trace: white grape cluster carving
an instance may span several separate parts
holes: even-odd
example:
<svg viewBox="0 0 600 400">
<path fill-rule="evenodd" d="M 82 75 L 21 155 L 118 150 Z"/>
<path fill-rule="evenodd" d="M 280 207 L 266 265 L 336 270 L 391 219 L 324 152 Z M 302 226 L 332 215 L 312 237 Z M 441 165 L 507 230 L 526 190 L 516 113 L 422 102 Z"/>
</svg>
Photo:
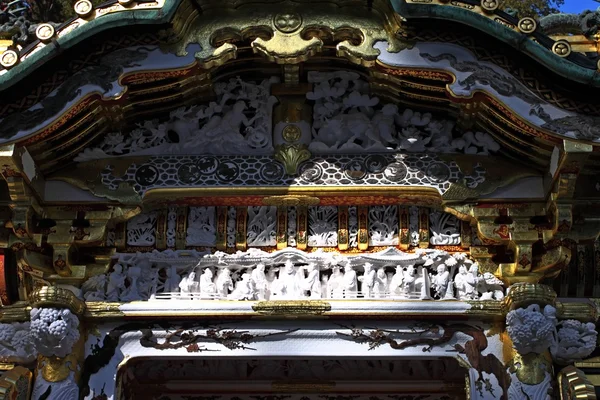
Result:
<svg viewBox="0 0 600 400">
<path fill-rule="evenodd" d="M 514 348 L 522 355 L 530 353 L 541 353 L 547 350 L 553 346 L 556 340 L 556 309 L 549 305 L 545 306 L 543 310 L 538 304 L 533 304 L 525 308 L 520 308 L 509 312 L 506 317 L 507 331 L 513 343 Z"/>
<path fill-rule="evenodd" d="M 169 121 L 149 120 L 139 124 L 137 128 L 126 134 L 115 132 L 108 134 L 98 148 L 87 148 L 74 159 L 79 162 L 125 155 L 191 154 L 266 154 L 272 151 L 271 118 L 273 105 L 277 102 L 276 98 L 270 95 L 270 86 L 278 81 L 276 76 L 260 83 L 246 82 L 238 77 L 225 82 L 218 82 L 213 86 L 218 100 L 202 106 L 181 107 L 171 112 Z"/>
<path fill-rule="evenodd" d="M 307 93 L 306 98 L 315 102 L 313 112 L 313 141 L 308 148 L 314 153 L 349 153 L 366 150 L 373 151 L 392 151 L 458 153 L 486 155 L 499 150 L 500 146 L 489 134 L 481 132 L 469 132 L 462 134 L 455 132 L 453 121 L 436 119 L 429 113 L 422 113 L 407 109 L 401 110 L 394 104 L 382 104 L 379 98 L 370 96 L 369 82 L 361 79 L 358 73 L 345 71 L 329 72 L 313 72 L 308 73 L 308 81 L 314 84 L 313 91 Z"/>
<path fill-rule="evenodd" d="M 31 320 L 30 324 L 31 336 L 39 353 L 45 356 L 51 356 L 64 357 L 69 354 L 80 336 L 78 328 L 79 326 L 79 319 L 68 309 L 46 308 L 32 308 L 30 315 Z"/>
<path fill-rule="evenodd" d="M 598 334 L 593 323 L 583 323 L 577 320 L 564 320 L 559 323 L 557 327 L 557 342 L 552 352 L 554 359 L 564 363 L 568 363 L 584 359 L 590 355 L 596 347 L 597 339 Z"/>
<path fill-rule="evenodd" d="M 31 335 L 29 322 L 22 323 L 0 324 L 0 357 L 8 361 L 28 363 L 34 360 L 37 356 L 37 352 Z"/>
</svg>

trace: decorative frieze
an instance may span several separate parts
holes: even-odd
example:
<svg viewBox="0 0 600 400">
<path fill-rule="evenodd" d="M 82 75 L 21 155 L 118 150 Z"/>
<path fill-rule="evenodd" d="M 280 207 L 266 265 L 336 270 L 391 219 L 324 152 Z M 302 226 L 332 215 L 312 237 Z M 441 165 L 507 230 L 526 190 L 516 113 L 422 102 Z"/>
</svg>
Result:
<svg viewBox="0 0 600 400">
<path fill-rule="evenodd" d="M 216 243 L 216 207 L 190 207 L 188 213 L 188 218 L 186 242 L 186 246 L 198 246 L 215 247 Z"/>
<path fill-rule="evenodd" d="M 316 206 L 308 208 L 308 228 L 309 232 L 308 237 L 308 246 L 315 247 L 334 247 L 338 245 L 338 211 L 337 207 L 331 206 Z"/>
<path fill-rule="evenodd" d="M 154 246 L 156 242 L 156 223 L 157 217 L 155 212 L 146 213 L 140 214 L 130 219 L 127 223 L 127 246 L 139 246 L 141 247 Z"/>
</svg>

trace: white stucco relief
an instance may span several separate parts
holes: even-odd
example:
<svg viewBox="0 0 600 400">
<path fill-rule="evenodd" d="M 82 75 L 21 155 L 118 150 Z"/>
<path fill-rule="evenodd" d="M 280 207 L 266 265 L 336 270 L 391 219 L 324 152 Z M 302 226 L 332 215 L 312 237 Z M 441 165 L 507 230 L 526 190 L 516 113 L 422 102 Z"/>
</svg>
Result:
<svg viewBox="0 0 600 400">
<path fill-rule="evenodd" d="M 386 50 L 387 42 L 380 42 L 374 46 L 382 52 L 377 60 L 390 66 L 415 67 L 448 71 L 457 77 L 448 87 L 456 97 L 471 98 L 478 90 L 487 93 L 500 100 L 512 111 L 527 121 L 536 126 L 547 129 L 565 137 L 589 140 L 600 141 L 600 129 L 597 118 L 566 111 L 547 102 L 534 93 L 504 69 L 492 63 L 478 60 L 475 55 L 463 47 L 454 44 L 433 42 L 425 43 L 416 43 L 413 48 L 403 50 L 398 53 L 391 53 Z"/>
</svg>

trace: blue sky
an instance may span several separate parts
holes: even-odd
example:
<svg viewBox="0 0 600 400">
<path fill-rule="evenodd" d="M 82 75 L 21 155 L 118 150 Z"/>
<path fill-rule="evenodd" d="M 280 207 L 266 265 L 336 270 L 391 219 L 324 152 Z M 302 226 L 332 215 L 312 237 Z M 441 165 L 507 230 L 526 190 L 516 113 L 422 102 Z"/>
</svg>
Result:
<svg viewBox="0 0 600 400">
<path fill-rule="evenodd" d="M 591 10 L 596 10 L 600 5 L 600 3 L 596 2 L 592 0 L 565 0 L 565 4 L 563 6 L 561 10 L 568 13 L 578 13 L 584 10 L 590 9 Z"/>
</svg>

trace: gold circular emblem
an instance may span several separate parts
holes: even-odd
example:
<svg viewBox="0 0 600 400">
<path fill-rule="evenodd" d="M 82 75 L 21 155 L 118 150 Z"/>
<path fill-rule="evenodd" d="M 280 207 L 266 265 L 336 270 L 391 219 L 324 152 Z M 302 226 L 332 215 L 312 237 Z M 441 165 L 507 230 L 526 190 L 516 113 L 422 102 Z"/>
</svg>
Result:
<svg viewBox="0 0 600 400">
<path fill-rule="evenodd" d="M 534 32 L 535 31 L 537 27 L 537 23 L 534 19 L 529 17 L 524 17 L 526 18 L 523 18 L 519 21 L 518 26 L 519 30 L 523 33 L 529 34 Z"/>
<path fill-rule="evenodd" d="M 557 55 L 561 57 L 566 57 L 570 55 L 571 53 L 571 44 L 566 41 L 562 40 L 555 42 L 552 47 L 552 51 Z"/>
<path fill-rule="evenodd" d="M 297 30 L 301 26 L 302 22 L 302 18 L 299 14 L 293 13 L 282 13 L 275 16 L 273 21 L 276 28 L 280 31 L 284 33 L 291 33 Z"/>
<path fill-rule="evenodd" d="M 93 6 L 90 0 L 80 0 L 75 3 L 74 8 L 75 12 L 77 13 L 79 17 L 85 17 L 89 15 L 90 15 L 93 10 Z"/>
<path fill-rule="evenodd" d="M 491 12 L 495 11 L 499 6 L 499 2 L 496 0 L 481 0 L 481 7 L 482 7 L 484 11 Z"/>
<path fill-rule="evenodd" d="M 285 127 L 282 132 L 283 139 L 289 142 L 294 142 L 300 139 L 301 135 L 301 129 L 296 125 L 294 125 L 290 124 Z"/>
<path fill-rule="evenodd" d="M 7 69 L 17 64 L 17 63 L 19 59 L 17 52 L 13 50 L 7 50 L 0 54 L 0 65 Z"/>
<path fill-rule="evenodd" d="M 39 25 L 36 30 L 36 36 L 39 40 L 43 41 L 47 41 L 51 39 L 54 35 L 55 34 L 55 30 L 53 26 L 49 24 L 45 23 Z"/>
</svg>

